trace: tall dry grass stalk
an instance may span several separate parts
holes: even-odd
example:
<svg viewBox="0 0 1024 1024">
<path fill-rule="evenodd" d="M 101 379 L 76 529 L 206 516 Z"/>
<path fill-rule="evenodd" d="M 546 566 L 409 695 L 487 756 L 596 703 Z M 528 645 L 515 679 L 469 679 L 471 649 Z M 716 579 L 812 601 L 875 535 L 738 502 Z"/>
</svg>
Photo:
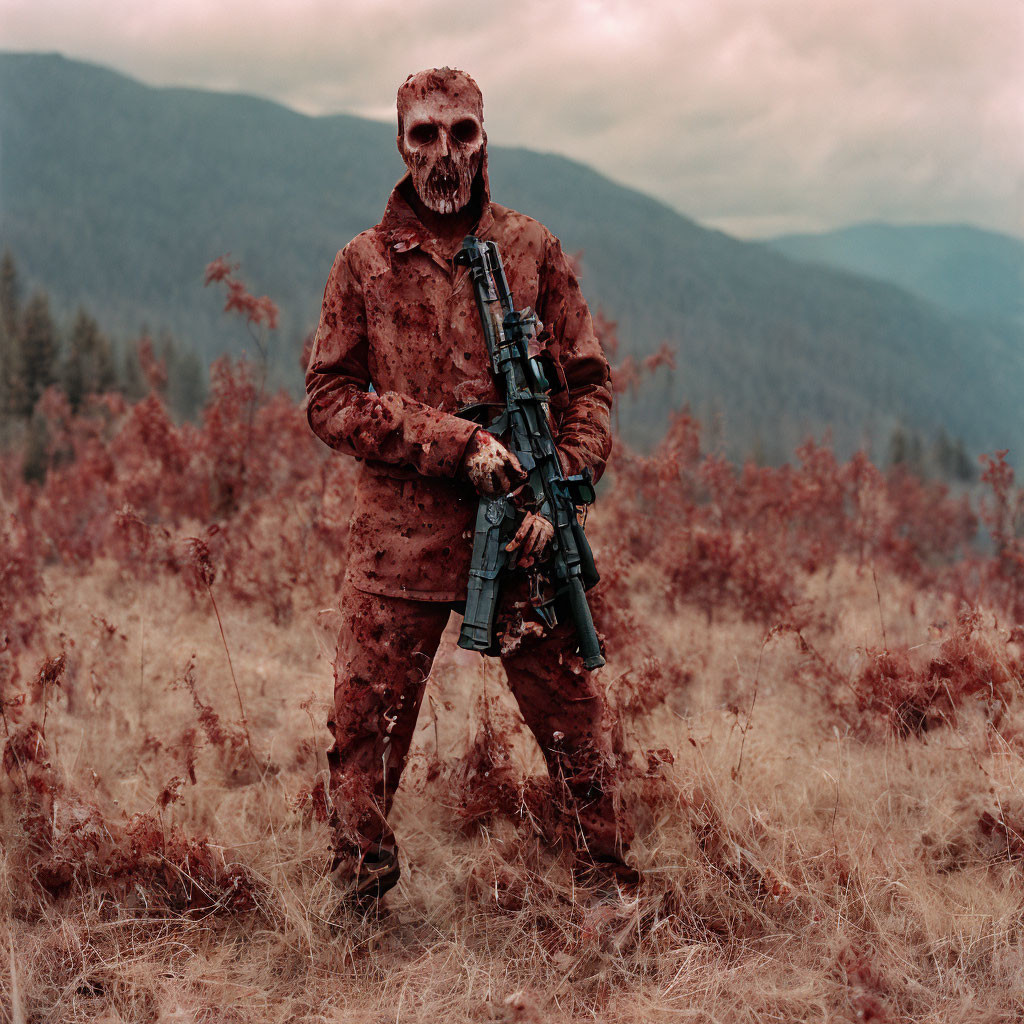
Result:
<svg viewBox="0 0 1024 1024">
<path fill-rule="evenodd" d="M 15 959 L 13 934 L 10 938 L 10 959 L 11 997 L 11 1016 L 12 1024 L 26 1024 L 21 998 L 19 993 L 17 965 Z"/>
</svg>

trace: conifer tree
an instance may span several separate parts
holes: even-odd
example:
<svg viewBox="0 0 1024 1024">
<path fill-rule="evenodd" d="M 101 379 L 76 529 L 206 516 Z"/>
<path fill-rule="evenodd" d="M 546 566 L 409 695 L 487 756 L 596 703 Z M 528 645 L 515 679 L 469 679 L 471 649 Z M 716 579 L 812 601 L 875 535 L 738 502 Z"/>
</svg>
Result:
<svg viewBox="0 0 1024 1024">
<path fill-rule="evenodd" d="M 888 464 L 890 467 L 905 463 L 907 459 L 908 440 L 905 431 L 901 425 L 897 425 L 893 430 L 890 436 L 888 448 Z"/>
<path fill-rule="evenodd" d="M 87 395 L 105 392 L 113 388 L 116 382 L 116 376 L 110 342 L 100 330 L 96 320 L 86 312 L 84 308 L 80 308 L 76 315 L 70 338 L 68 356 L 64 365 L 63 384 L 72 408 L 77 411 Z"/>
<path fill-rule="evenodd" d="M 58 377 L 58 341 L 55 326 L 50 313 L 48 295 L 43 291 L 38 291 L 30 299 L 23 311 L 18 336 L 14 407 L 17 414 L 28 418 L 44 390 L 56 382 Z"/>
<path fill-rule="evenodd" d="M 12 254 L 8 248 L 0 261 L 0 324 L 9 338 L 16 338 L 20 319 L 20 286 L 16 268 Z"/>
<path fill-rule="evenodd" d="M 0 317 L 0 422 L 5 421 L 10 412 L 10 381 L 16 354 L 14 340 L 8 333 Z"/>
<path fill-rule="evenodd" d="M 16 379 L 20 362 L 17 341 L 19 316 L 19 288 L 16 269 L 11 253 L 8 249 L 0 262 L 0 420 L 4 419 L 14 411 L 14 397 L 17 392 Z"/>
<path fill-rule="evenodd" d="M 952 471 L 955 478 L 964 482 L 971 482 L 978 476 L 977 464 L 968 456 L 965 444 L 962 438 L 958 437 L 953 444 Z"/>
<path fill-rule="evenodd" d="M 954 446 L 945 429 L 941 426 L 932 447 L 931 459 L 940 472 L 941 476 L 948 479 L 955 475 L 954 463 L 955 459 Z"/>
<path fill-rule="evenodd" d="M 139 400 L 147 394 L 148 390 L 139 357 L 138 347 L 135 342 L 128 342 L 123 348 L 118 388 L 128 400 L 134 402 Z"/>
<path fill-rule="evenodd" d="M 23 478 L 26 482 L 42 483 L 45 479 L 50 459 L 48 429 L 45 417 L 36 411 L 30 418 L 22 452 L 22 461 L 21 470 Z"/>
<path fill-rule="evenodd" d="M 206 378 L 202 363 L 194 350 L 190 349 L 176 353 L 168 389 L 168 400 L 175 414 L 183 419 L 194 419 L 204 404 L 206 397 Z"/>
<path fill-rule="evenodd" d="M 920 434 L 915 431 L 909 435 L 907 446 L 906 464 L 909 471 L 922 478 L 927 477 L 924 455 L 924 445 Z"/>
</svg>

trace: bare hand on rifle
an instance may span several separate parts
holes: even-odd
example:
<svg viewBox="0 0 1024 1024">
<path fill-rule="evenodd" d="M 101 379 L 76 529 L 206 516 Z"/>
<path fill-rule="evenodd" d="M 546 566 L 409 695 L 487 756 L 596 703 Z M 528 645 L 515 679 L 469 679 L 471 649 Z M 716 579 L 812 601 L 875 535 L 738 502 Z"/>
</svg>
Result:
<svg viewBox="0 0 1024 1024">
<path fill-rule="evenodd" d="M 463 459 L 463 470 L 478 493 L 486 497 L 494 497 L 507 494 L 525 482 L 527 475 L 515 455 L 491 434 L 482 429 L 475 432 L 467 445 Z"/>
<path fill-rule="evenodd" d="M 510 566 L 518 565 L 523 568 L 531 567 L 535 559 L 541 558 L 554 534 L 554 527 L 550 521 L 537 513 L 526 512 L 514 538 L 506 545 L 506 551 L 511 552 Z"/>
</svg>

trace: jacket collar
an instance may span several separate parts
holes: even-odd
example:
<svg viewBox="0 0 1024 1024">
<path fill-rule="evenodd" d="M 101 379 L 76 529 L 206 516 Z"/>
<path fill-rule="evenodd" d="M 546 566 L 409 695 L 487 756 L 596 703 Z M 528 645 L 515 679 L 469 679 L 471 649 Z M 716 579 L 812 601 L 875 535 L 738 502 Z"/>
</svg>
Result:
<svg viewBox="0 0 1024 1024">
<path fill-rule="evenodd" d="M 403 188 L 411 187 L 411 173 L 407 170 L 394 187 L 388 200 L 384 214 L 378 227 L 389 255 L 404 252 L 419 247 L 435 258 L 447 259 L 451 254 L 443 251 L 441 241 L 430 232 L 420 220 L 402 192 Z M 485 238 L 493 224 L 487 163 L 487 151 L 485 146 L 482 160 L 473 186 L 474 194 L 479 189 L 482 195 L 480 218 L 469 232 Z"/>
</svg>

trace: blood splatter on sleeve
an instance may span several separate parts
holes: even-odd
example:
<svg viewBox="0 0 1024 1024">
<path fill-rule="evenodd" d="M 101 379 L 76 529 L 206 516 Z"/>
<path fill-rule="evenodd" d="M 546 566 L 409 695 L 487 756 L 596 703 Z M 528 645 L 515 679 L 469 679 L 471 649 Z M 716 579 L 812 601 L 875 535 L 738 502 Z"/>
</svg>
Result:
<svg viewBox="0 0 1024 1024">
<path fill-rule="evenodd" d="M 327 445 L 351 455 L 414 469 L 423 476 L 454 477 L 459 469 L 464 450 L 477 425 L 394 391 L 370 392 L 369 347 L 363 291 L 356 273 L 351 243 L 338 254 L 327 281 L 319 323 L 306 376 L 307 414 L 311 428 Z"/>
<path fill-rule="evenodd" d="M 555 440 L 563 458 L 566 473 L 577 473 L 585 466 L 591 467 L 595 480 L 601 477 L 612 447 L 610 416 L 612 393 L 609 365 L 595 332 L 591 316 L 575 275 L 558 239 L 551 235 L 546 247 L 537 312 L 545 326 L 545 331 L 553 335 L 567 390 L 555 410 L 557 432 Z"/>
</svg>

